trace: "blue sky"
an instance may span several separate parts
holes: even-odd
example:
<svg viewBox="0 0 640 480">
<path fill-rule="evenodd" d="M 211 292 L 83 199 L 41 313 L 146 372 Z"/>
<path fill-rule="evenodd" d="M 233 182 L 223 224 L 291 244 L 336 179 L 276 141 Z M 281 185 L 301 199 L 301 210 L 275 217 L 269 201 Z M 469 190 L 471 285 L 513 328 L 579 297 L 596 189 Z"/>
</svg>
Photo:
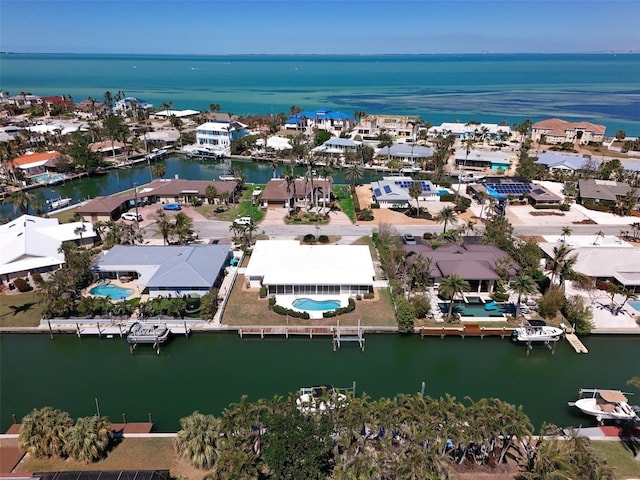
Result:
<svg viewBox="0 0 640 480">
<path fill-rule="evenodd" d="M 611 51 L 640 51 L 640 0 L 576 0 L 554 1 L 513 0 L 491 1 L 371 0 L 367 1 L 343 0 L 250 1 L 236 0 L 164 1 L 87 0 L 73 1 L 42 0 L 0 0 L 0 50 L 18 52 L 59 53 L 273 54 L 351 54 L 521 52 L 549 53 Z"/>
</svg>

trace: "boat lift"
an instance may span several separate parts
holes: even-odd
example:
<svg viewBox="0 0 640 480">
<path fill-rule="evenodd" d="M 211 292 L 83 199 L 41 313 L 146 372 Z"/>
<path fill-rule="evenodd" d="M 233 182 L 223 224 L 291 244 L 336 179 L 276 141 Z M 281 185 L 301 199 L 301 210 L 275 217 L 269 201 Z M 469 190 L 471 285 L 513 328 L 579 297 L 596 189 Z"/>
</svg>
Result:
<svg viewBox="0 0 640 480">
<path fill-rule="evenodd" d="M 354 327 L 342 327 L 343 331 L 341 333 L 341 328 L 338 319 L 335 329 L 333 329 L 333 336 L 332 340 L 333 346 L 333 351 L 337 351 L 341 346 L 341 342 L 357 342 L 361 350 L 364 351 L 365 346 L 364 331 L 360 323 L 360 319 L 358 322 L 357 329 L 354 335 L 353 332 Z M 347 335 L 345 335 L 345 330 L 347 331 Z"/>
</svg>

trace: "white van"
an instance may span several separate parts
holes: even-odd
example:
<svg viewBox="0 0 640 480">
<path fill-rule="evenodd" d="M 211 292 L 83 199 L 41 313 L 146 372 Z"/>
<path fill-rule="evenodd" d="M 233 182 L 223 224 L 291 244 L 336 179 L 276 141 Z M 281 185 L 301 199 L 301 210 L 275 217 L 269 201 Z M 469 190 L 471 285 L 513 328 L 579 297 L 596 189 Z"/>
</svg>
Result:
<svg viewBox="0 0 640 480">
<path fill-rule="evenodd" d="M 241 217 L 234 220 L 234 223 L 238 225 L 250 225 L 253 223 L 250 217 Z"/>
<path fill-rule="evenodd" d="M 133 212 L 126 212 L 121 215 L 121 219 L 123 220 L 130 221 L 137 221 L 139 222 L 143 220 L 143 216 L 141 214 L 137 214 Z"/>
</svg>

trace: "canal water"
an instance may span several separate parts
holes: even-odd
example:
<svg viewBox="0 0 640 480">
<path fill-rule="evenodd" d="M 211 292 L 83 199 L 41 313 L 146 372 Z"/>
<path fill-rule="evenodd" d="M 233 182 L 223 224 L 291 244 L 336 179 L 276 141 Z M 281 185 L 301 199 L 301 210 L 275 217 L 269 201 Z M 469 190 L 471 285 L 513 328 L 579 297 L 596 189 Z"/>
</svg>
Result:
<svg viewBox="0 0 640 480">
<path fill-rule="evenodd" d="M 203 160 L 190 158 L 177 154 L 173 154 L 160 161 L 151 164 L 139 163 L 125 169 L 113 169 L 100 176 L 85 177 L 60 184 L 31 190 L 35 193 L 42 193 L 45 199 L 71 198 L 73 204 L 100 195 L 109 195 L 141 185 L 148 183 L 153 179 L 151 168 L 157 163 L 164 164 L 166 172 L 164 178 L 178 178 L 190 180 L 218 180 L 220 175 L 232 170 L 242 172 L 246 175 L 248 183 L 264 184 L 275 175 L 271 163 L 267 162 L 256 162 L 246 159 L 225 159 L 221 161 Z M 351 183 L 344 177 L 344 170 L 336 169 L 333 178 L 334 184 L 347 184 Z M 7 216 L 12 216 L 11 205 L 0 205 L 0 214 Z M 362 182 L 368 183 L 374 178 L 375 172 L 369 170 L 365 170 Z M 307 167 L 295 167 L 294 171 L 297 176 L 304 176 L 307 172 Z M 276 178 L 284 174 L 285 164 L 279 164 L 275 172 Z"/>
<path fill-rule="evenodd" d="M 12 422 L 12 413 L 19 419 L 35 407 L 52 406 L 67 411 L 74 417 L 95 414 L 97 401 L 100 413 L 119 423 L 125 413 L 127 421 L 147 421 L 151 413 L 155 431 L 174 431 L 179 428 L 179 419 L 197 410 L 219 415 L 226 406 L 247 394 L 250 400 L 277 395 L 285 396 L 301 387 L 323 383 L 348 388 L 355 380 L 358 394 L 365 392 L 372 398 L 421 391 L 421 382 L 425 382 L 425 394 L 438 397 L 448 393 L 458 398 L 497 397 L 523 407 L 537 429 L 544 421 L 564 426 L 594 425 L 593 419 L 580 415 L 566 403 L 575 399 L 579 388 L 595 387 L 633 390 L 625 381 L 639 373 L 637 354 L 640 349 L 640 337 L 591 337 L 583 339 L 590 354 L 577 355 L 566 342 L 559 342 L 554 355 L 544 347 L 534 348 L 530 355 L 506 338 L 423 338 L 386 334 L 366 336 L 366 351 L 348 343 L 335 353 L 329 338 L 294 338 L 240 339 L 236 334 L 221 333 L 172 338 L 156 356 L 151 346 L 139 346 L 133 355 L 123 339 L 78 338 L 74 335 L 56 335 L 52 341 L 48 335 L 0 335 L 0 430 L 5 431 Z M 630 402 L 640 403 L 640 392 Z"/>
</svg>

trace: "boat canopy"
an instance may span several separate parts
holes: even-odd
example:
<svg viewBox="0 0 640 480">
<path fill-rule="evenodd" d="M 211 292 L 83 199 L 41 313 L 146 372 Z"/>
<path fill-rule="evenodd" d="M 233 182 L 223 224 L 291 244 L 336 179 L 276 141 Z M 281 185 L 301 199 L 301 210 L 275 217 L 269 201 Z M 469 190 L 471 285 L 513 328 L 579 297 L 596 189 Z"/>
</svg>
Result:
<svg viewBox="0 0 640 480">
<path fill-rule="evenodd" d="M 624 394 L 620 391 L 608 390 L 601 390 L 599 393 L 600 397 L 605 401 L 611 403 L 625 403 L 628 401 Z"/>
</svg>

